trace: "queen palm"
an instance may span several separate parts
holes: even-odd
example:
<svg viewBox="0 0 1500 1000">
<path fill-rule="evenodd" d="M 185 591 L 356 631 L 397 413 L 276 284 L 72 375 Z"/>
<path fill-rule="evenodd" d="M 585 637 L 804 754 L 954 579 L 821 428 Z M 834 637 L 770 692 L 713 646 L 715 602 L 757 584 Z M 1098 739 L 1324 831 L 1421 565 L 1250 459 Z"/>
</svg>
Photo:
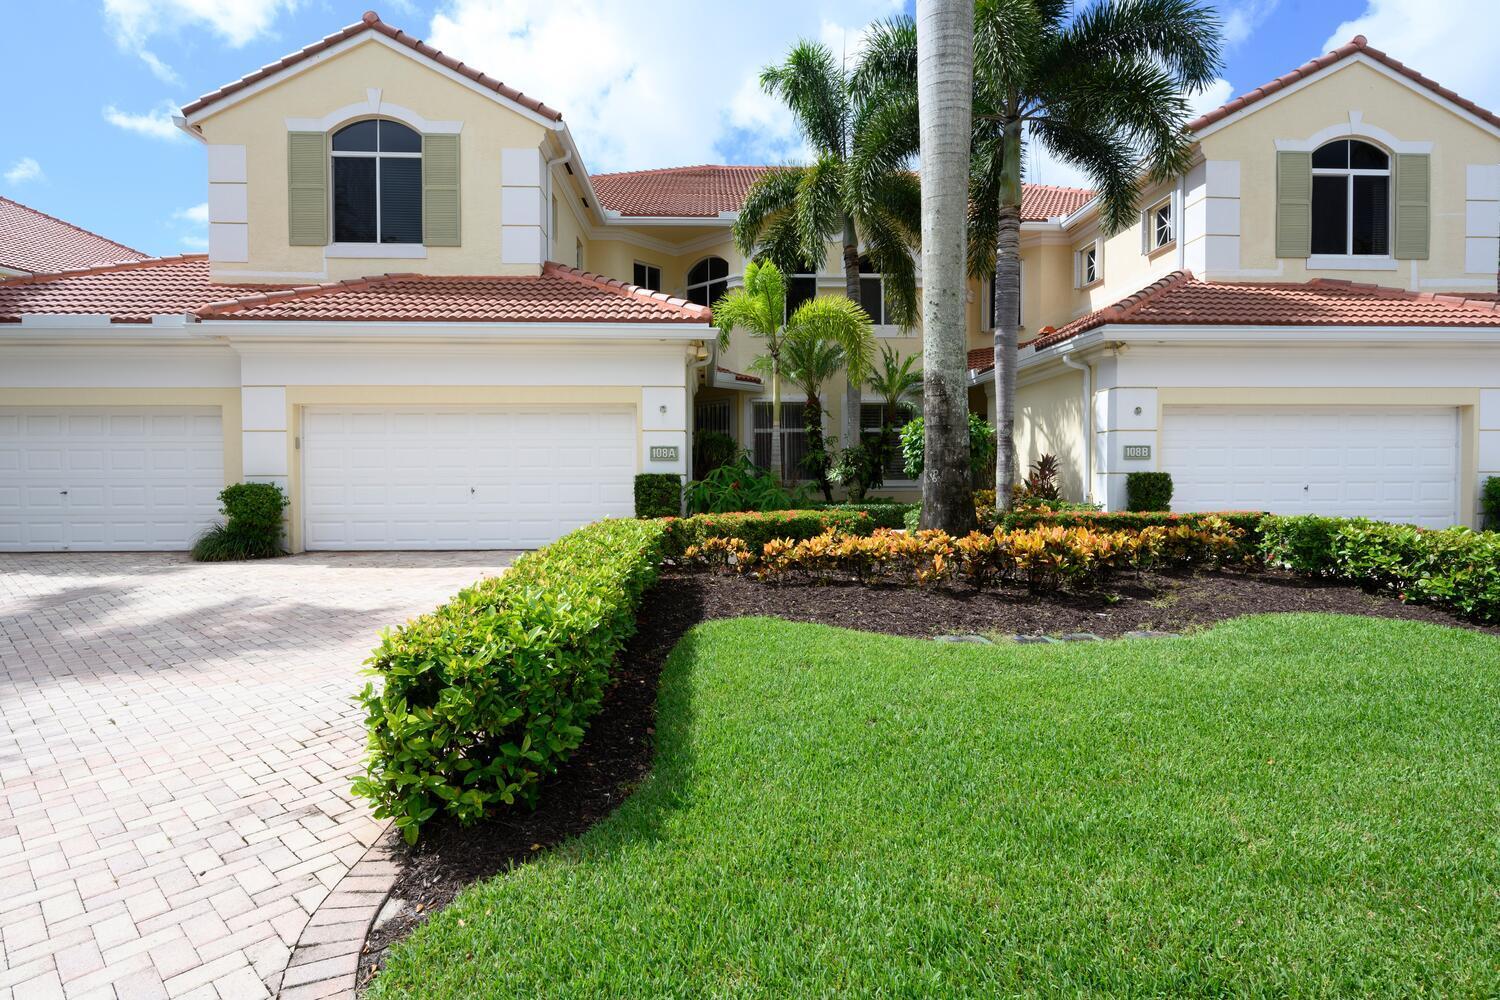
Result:
<svg viewBox="0 0 1500 1000">
<path fill-rule="evenodd" d="M 1141 176 L 1155 181 L 1177 176 L 1189 167 L 1192 141 L 1186 95 L 1210 84 L 1220 69 L 1218 21 L 1209 5 L 1195 0 L 1101 0 L 1073 16 L 1071 0 L 975 0 L 973 116 L 969 181 L 968 268 L 973 278 L 993 274 L 998 417 L 997 504 L 1009 505 L 1015 480 L 1014 399 L 1020 284 L 1020 234 L 1024 142 L 1028 134 L 1040 140 L 1054 156 L 1083 170 L 1095 185 L 1105 233 L 1114 233 L 1135 221 Z M 894 18 L 874 26 L 853 85 L 879 98 L 870 132 L 885 141 L 858 145 L 853 158 L 855 175 L 879 178 L 916 153 L 916 29 L 909 18 Z"/>
<path fill-rule="evenodd" d="M 788 341 L 815 340 L 835 344 L 843 356 L 843 364 L 850 380 L 861 380 L 869 368 L 874 351 L 871 319 L 857 303 L 843 298 L 815 298 L 802 304 L 789 318 L 786 313 L 786 285 L 784 276 L 774 263 L 752 261 L 746 265 L 743 286 L 730 291 L 713 306 L 713 319 L 719 331 L 718 342 L 721 351 L 728 348 L 733 330 L 742 330 L 766 342 L 764 368 L 770 375 L 772 416 L 770 466 L 773 475 L 780 476 L 782 444 L 781 413 L 781 379 L 786 372 L 785 351 Z"/>
<path fill-rule="evenodd" d="M 885 309 L 892 324 L 909 327 L 916 322 L 918 311 L 912 250 L 920 241 L 920 190 L 915 176 L 903 165 L 885 173 L 867 172 L 857 180 L 848 169 L 849 158 L 868 120 L 866 96 L 850 85 L 850 75 L 825 45 L 804 40 L 795 46 L 782 64 L 766 67 L 760 76 L 763 89 L 785 102 L 815 160 L 810 165 L 781 167 L 767 172 L 747 193 L 734 226 L 735 242 L 748 259 L 755 254 L 789 272 L 821 270 L 830 239 L 840 243 L 847 299 L 860 303 L 861 247 L 874 270 L 883 276 Z M 844 408 L 843 436 L 846 447 L 859 444 L 859 381 L 849 378 Z"/>
<path fill-rule="evenodd" d="M 845 353 L 838 343 L 816 336 L 804 328 L 799 328 L 784 338 L 781 355 L 782 374 L 804 393 L 804 426 L 807 439 L 807 453 L 802 466 L 814 481 L 827 502 L 833 501 L 829 476 L 829 460 L 822 429 L 823 408 L 822 403 L 823 386 L 844 369 Z M 771 374 L 770 355 L 760 355 L 752 366 L 752 370 L 767 376 Z"/>
<path fill-rule="evenodd" d="M 917 358 L 913 355 L 903 358 L 888 345 L 881 345 L 881 360 L 864 383 L 882 402 L 882 424 L 880 429 L 879 458 L 883 469 L 896 446 L 895 419 L 900 412 L 914 408 L 913 402 L 922 387 L 923 377 L 921 370 L 916 367 Z"/>
</svg>

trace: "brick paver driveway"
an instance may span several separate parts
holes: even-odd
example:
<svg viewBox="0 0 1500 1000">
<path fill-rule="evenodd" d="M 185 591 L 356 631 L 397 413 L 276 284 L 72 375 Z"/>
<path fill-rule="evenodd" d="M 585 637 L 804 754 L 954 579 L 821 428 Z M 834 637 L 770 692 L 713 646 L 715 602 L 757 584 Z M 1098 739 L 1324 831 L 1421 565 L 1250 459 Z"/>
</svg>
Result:
<svg viewBox="0 0 1500 1000">
<path fill-rule="evenodd" d="M 93 997 L 257 998 L 272 995 L 309 915 L 382 827 L 348 792 L 364 743 L 357 709 L 348 699 L 362 682 L 358 672 L 380 628 L 406 619 L 510 561 L 507 552 L 307 555 L 260 563 L 198 565 L 178 555 L 61 554 L 0 556 L 0 1000 Z"/>
</svg>

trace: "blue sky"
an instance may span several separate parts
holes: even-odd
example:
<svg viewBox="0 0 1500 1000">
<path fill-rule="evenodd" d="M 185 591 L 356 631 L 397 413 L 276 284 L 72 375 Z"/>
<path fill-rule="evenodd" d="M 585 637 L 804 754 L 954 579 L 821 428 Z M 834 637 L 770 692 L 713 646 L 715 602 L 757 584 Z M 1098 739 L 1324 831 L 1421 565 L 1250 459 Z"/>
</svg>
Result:
<svg viewBox="0 0 1500 1000">
<path fill-rule="evenodd" d="M 0 134 L 0 193 L 148 252 L 162 254 L 198 250 L 205 246 L 203 149 L 169 125 L 175 107 L 358 19 L 367 5 L 326 0 L 53 0 L 11 7 L 12 41 L 0 66 L 0 93 L 5 93 L 7 126 Z M 855 48 L 863 25 L 901 9 L 910 0 L 762 0 L 748 17 L 741 4 L 680 0 L 383 0 L 382 18 L 561 109 L 573 129 L 590 171 L 709 162 L 765 162 L 795 158 L 801 146 L 786 120 L 753 83 L 758 67 L 781 56 L 797 36 L 819 37 L 837 48 Z M 1219 5 L 1227 42 L 1223 79 L 1202 101 L 1210 106 L 1276 77 L 1356 33 L 1486 107 L 1500 107 L 1500 72 L 1494 68 L 1493 0 L 1236 0 Z M 1027 165 L 1033 179 L 1069 183 L 1074 175 L 1038 155 Z"/>
</svg>

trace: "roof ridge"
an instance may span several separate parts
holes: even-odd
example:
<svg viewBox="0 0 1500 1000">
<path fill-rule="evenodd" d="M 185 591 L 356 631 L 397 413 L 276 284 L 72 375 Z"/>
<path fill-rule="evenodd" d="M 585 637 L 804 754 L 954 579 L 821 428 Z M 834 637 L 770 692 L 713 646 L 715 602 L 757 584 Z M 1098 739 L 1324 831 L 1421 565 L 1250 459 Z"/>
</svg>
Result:
<svg viewBox="0 0 1500 1000">
<path fill-rule="evenodd" d="M 769 164 L 720 164 L 704 163 L 695 164 L 603 172 L 590 174 L 593 178 L 606 177 L 615 177 L 628 175 L 655 174 L 693 170 L 716 169 L 767 170 L 777 169 L 785 165 Z"/>
<path fill-rule="evenodd" d="M 30 206 L 15 199 L 0 195 L 0 201 L 6 202 L 23 210 L 37 215 L 86 235 L 100 240 L 139 256 L 144 259 L 148 259 L 150 255 L 98 233 Z"/>
<path fill-rule="evenodd" d="M 264 305 L 296 299 L 314 298 L 339 291 L 352 290 L 361 290 L 403 279 L 423 277 L 411 272 L 389 273 L 289 287 L 273 288 L 243 296 L 206 303 L 194 311 L 195 315 L 204 318 L 235 312 Z"/>
<path fill-rule="evenodd" d="M 185 253 L 161 257 L 149 257 L 133 261 L 125 261 L 50 272 L 43 272 L 6 278 L 0 281 L 0 285 L 16 285 L 46 283 L 51 281 L 94 274 L 128 270 L 183 263 L 207 259 L 207 253 Z"/>
<path fill-rule="evenodd" d="M 553 121 L 562 121 L 562 113 L 541 101 L 474 68 L 394 26 L 382 21 L 376 11 L 367 10 L 360 20 L 326 36 L 255 71 L 199 97 L 181 109 L 182 115 L 191 115 L 226 97 L 365 31 L 375 31 L 452 71 L 459 73 L 480 85 Z"/>
<path fill-rule="evenodd" d="M 1447 88 L 1370 44 L 1364 34 L 1357 34 L 1349 41 L 1329 52 L 1311 59 L 1294 69 L 1193 119 L 1186 127 L 1191 132 L 1196 132 L 1262 100 L 1304 78 L 1358 53 L 1362 52 L 1396 72 L 1432 91 L 1491 124 L 1500 127 L 1500 116 Z"/>
<path fill-rule="evenodd" d="M 712 312 L 710 308 L 661 292 L 548 260 L 543 266 L 543 274 L 555 274 L 566 279 L 593 285 L 613 292 L 642 300 L 672 307 L 689 314 L 703 317 L 706 321 L 711 321 Z"/>
</svg>

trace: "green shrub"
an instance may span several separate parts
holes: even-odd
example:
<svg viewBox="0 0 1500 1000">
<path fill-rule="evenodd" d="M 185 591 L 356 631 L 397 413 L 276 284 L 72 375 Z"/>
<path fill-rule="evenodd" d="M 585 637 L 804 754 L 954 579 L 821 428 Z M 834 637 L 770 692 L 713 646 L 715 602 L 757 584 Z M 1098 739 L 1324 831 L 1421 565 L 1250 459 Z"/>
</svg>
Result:
<svg viewBox="0 0 1500 1000">
<path fill-rule="evenodd" d="M 1483 524 L 1487 531 L 1500 531 L 1500 476 L 1486 477 L 1481 496 L 1481 504 L 1485 519 Z"/>
<path fill-rule="evenodd" d="M 587 723 L 600 706 L 616 656 L 633 633 L 639 599 L 657 576 L 667 521 L 607 520 L 588 525 L 519 560 L 503 576 L 482 580 L 434 611 L 386 633 L 368 661 L 382 685 L 367 684 L 358 697 L 366 713 L 369 751 L 364 774 L 355 780 L 354 792 L 374 803 L 376 817 L 391 817 L 409 844 L 415 841 L 423 825 L 441 812 L 463 823 L 475 822 L 501 806 L 534 801 L 539 783 L 581 744 Z"/>
<path fill-rule="evenodd" d="M 969 428 L 970 462 L 971 476 L 978 478 L 995 461 L 996 445 L 996 430 L 980 416 L 972 412 L 968 414 Z M 923 417 L 918 416 L 909 421 L 901 429 L 900 440 L 905 472 L 908 478 L 914 480 L 920 479 L 924 469 L 925 455 L 925 429 Z"/>
<path fill-rule="evenodd" d="M 1428 602 L 1447 608 L 1462 616 L 1485 622 L 1500 622 L 1500 534 L 1489 532 L 1477 533 L 1461 526 L 1438 532 L 1366 519 L 1300 516 L 1264 518 L 1261 548 L 1267 562 L 1306 575 L 1335 578 L 1367 586 L 1395 591 L 1403 600 Z"/>
<path fill-rule="evenodd" d="M 688 518 L 670 519 L 660 522 L 665 526 L 664 553 L 669 558 L 679 559 L 688 548 L 711 538 L 738 538 L 757 551 L 768 541 L 786 539 L 797 540 L 815 537 L 831 529 L 849 534 L 868 535 L 876 529 L 874 518 L 860 509 L 830 508 L 822 510 L 793 510 L 770 512 L 746 512 L 696 515 Z"/>
<path fill-rule="evenodd" d="M 722 432 L 700 428 L 694 432 L 692 442 L 693 460 L 692 473 L 694 478 L 700 479 L 715 469 L 733 460 L 739 450 L 738 444 L 734 438 Z"/>
<path fill-rule="evenodd" d="M 1172 480 L 1169 473 L 1141 471 L 1128 473 L 1126 477 L 1127 510 L 1133 512 L 1160 512 L 1169 511 L 1173 492 Z"/>
<path fill-rule="evenodd" d="M 675 517 L 681 514 L 681 502 L 683 491 L 681 477 L 672 473 L 644 473 L 635 475 L 634 486 L 634 509 L 637 518 Z"/>
<path fill-rule="evenodd" d="M 191 557 L 197 561 L 235 561 L 276 557 L 282 554 L 282 512 L 290 501 L 280 487 L 271 483 L 237 483 L 226 487 L 218 496 L 226 522 L 212 527 L 196 541 L 191 551 Z"/>
<path fill-rule="evenodd" d="M 868 501 L 860 503 L 820 504 L 812 506 L 812 510 L 860 511 L 868 514 L 875 528 L 905 528 L 907 515 L 914 510 L 919 513 L 921 504 L 889 502 L 874 502 Z"/>
<path fill-rule="evenodd" d="M 808 492 L 807 485 L 787 489 L 767 470 L 756 465 L 748 452 L 741 452 L 735 459 L 711 471 L 702 479 L 688 483 L 687 490 L 689 510 L 694 513 L 715 513 L 786 510 L 805 502 Z"/>
</svg>

